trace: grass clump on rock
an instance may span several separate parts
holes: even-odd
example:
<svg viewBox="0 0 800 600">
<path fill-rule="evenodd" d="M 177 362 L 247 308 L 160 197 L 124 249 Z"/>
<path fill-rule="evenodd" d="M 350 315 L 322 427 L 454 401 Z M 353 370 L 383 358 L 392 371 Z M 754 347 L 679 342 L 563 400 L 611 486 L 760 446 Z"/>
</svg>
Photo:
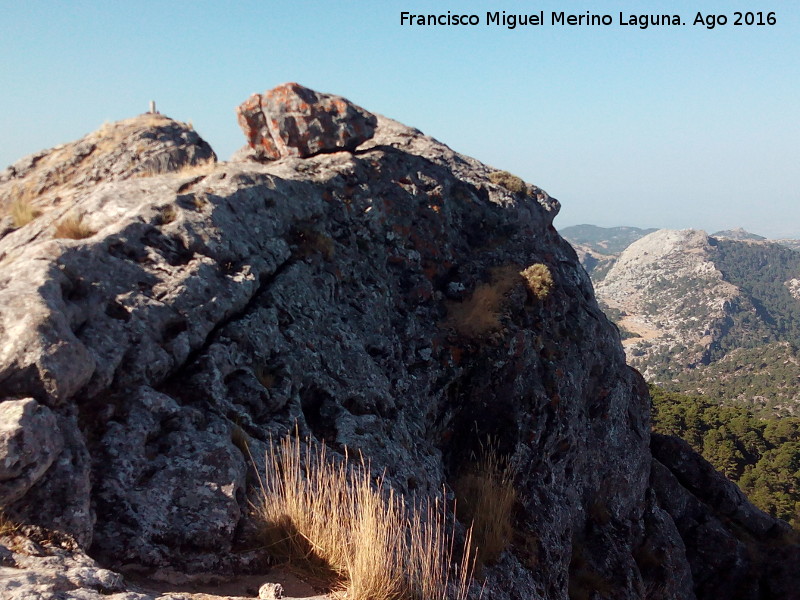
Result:
<svg viewBox="0 0 800 600">
<path fill-rule="evenodd" d="M 41 215 L 41 211 L 34 207 L 31 201 L 26 198 L 17 198 L 9 204 L 8 212 L 11 217 L 13 226 L 18 229 L 31 222 Z"/>
<path fill-rule="evenodd" d="M 544 300 L 549 294 L 554 283 L 550 269 L 547 265 L 540 263 L 536 263 L 526 268 L 520 273 L 524 279 L 528 289 L 537 300 Z"/>
<path fill-rule="evenodd" d="M 268 453 L 266 474 L 262 484 L 263 498 L 258 510 L 268 548 L 275 558 L 287 561 L 295 568 L 319 579 L 327 580 L 335 593 L 351 600 L 466 600 L 475 562 L 471 559 L 469 531 L 460 557 L 456 556 L 455 543 L 443 504 L 437 501 L 424 501 L 408 508 L 403 498 L 386 489 L 380 477 L 374 481 L 368 464 L 348 465 L 347 460 L 336 463 L 329 459 L 324 445 L 302 444 L 298 436 L 289 434 L 280 443 L 277 449 L 274 444 Z"/>
<path fill-rule="evenodd" d="M 7 517 L 4 512 L 0 511 L 0 537 L 11 535 L 15 533 L 19 529 L 19 525 Z"/>
<path fill-rule="evenodd" d="M 55 238 L 78 239 L 84 239 L 93 236 L 95 231 L 83 223 L 82 217 L 72 215 L 65 218 L 56 225 L 54 236 Z"/>
<path fill-rule="evenodd" d="M 462 335 L 476 339 L 485 337 L 501 329 L 502 325 L 501 317 L 503 316 L 509 293 L 520 280 L 519 265 L 510 264 L 491 269 L 489 282 L 478 284 L 469 297 L 460 302 L 447 302 L 448 315 L 443 325 L 453 328 Z"/>
<path fill-rule="evenodd" d="M 526 184 L 522 179 L 506 171 L 496 171 L 489 174 L 489 180 L 495 184 L 500 185 L 513 193 L 518 194 L 525 192 L 527 188 Z"/>
<path fill-rule="evenodd" d="M 499 456 L 495 447 L 490 444 L 483 448 L 480 456 L 476 461 L 463 471 L 453 484 L 457 499 L 458 516 L 466 523 L 472 523 L 473 539 L 476 550 L 476 561 L 478 565 L 488 564 L 496 561 L 511 541 L 513 530 L 513 510 L 518 498 L 514 484 L 515 469 L 507 459 Z"/>
</svg>

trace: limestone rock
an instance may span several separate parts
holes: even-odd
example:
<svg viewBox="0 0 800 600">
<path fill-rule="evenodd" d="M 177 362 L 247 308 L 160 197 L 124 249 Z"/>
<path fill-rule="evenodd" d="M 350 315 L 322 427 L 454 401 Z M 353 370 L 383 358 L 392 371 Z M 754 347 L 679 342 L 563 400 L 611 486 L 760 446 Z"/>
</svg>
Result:
<svg viewBox="0 0 800 600">
<path fill-rule="evenodd" d="M 219 419 L 179 405 L 170 397 L 146 388 L 127 398 L 126 414 L 110 424 L 100 444 L 104 453 L 95 456 L 95 469 L 105 475 L 97 484 L 96 499 L 105 518 L 96 528 L 95 545 L 116 561 L 142 561 L 156 565 L 169 565 L 169 550 L 178 546 L 192 547 L 196 555 L 195 564 L 204 563 L 210 571 L 230 549 L 235 528 L 241 516 L 244 493 L 245 460 L 240 451 L 233 446 L 229 426 Z"/>
<path fill-rule="evenodd" d="M 125 220 L 130 226 L 144 196 L 154 198 L 164 186 L 160 173 L 174 173 L 184 182 L 198 176 L 198 169 L 210 172 L 217 158 L 211 149 L 190 127 L 161 115 L 144 115 L 106 126 L 80 140 L 29 156 L 0 173 L 0 335 L 4 341 L 0 351 L 0 397 L 30 395 L 52 405 L 70 397 L 93 377 L 103 380 L 114 373 L 96 371 L 98 357 L 74 336 L 74 331 L 91 320 L 100 325 L 104 309 L 93 304 L 98 296 L 81 272 L 105 267 L 109 274 L 102 285 L 115 288 L 113 272 L 126 280 L 117 294 L 130 294 L 131 273 L 116 272 L 113 255 L 124 251 L 144 257 L 147 247 L 124 248 L 124 242 L 113 242 L 103 230 Z M 83 258 L 95 264 L 77 264 L 63 255 L 77 254 L 68 249 L 97 234 L 113 245 L 101 254 Z M 110 356 L 120 351 L 118 328 L 103 329 L 94 335 L 105 339 L 108 346 L 101 351 Z M 31 209 L 32 222 L 14 224 L 9 212 L 17 202 Z M 125 309 L 115 298 L 106 312 L 116 315 L 109 322 L 124 320 Z M 84 231 L 61 233 L 59 227 L 72 220 L 81 224 Z M 86 309 L 76 311 L 69 309 L 80 296 Z M 164 356 L 148 356 L 153 363 L 164 362 Z M 116 189 L 114 182 L 129 182 Z M 144 340 L 143 353 L 151 349 Z M 163 206 L 159 210 L 168 212 L 173 209 Z M 154 239 L 149 244 L 164 244 Z M 147 285 L 146 277 L 138 285 Z"/>
<path fill-rule="evenodd" d="M 90 460 L 84 437 L 79 428 L 72 409 L 60 412 L 52 412 L 53 419 L 47 419 L 46 426 L 39 431 L 40 435 L 59 442 L 59 451 L 49 468 L 30 488 L 24 496 L 4 505 L 5 511 L 12 519 L 27 523 L 33 523 L 66 533 L 74 537 L 84 546 L 91 544 L 94 524 L 94 514 L 91 508 L 91 475 Z M 8 401 L 0 404 L 0 408 L 15 402 Z M 47 411 L 46 407 L 40 405 L 38 410 Z"/>
<path fill-rule="evenodd" d="M 305 158 L 319 153 L 352 150 L 373 136 L 377 117 L 341 97 L 317 92 L 294 83 L 286 83 L 262 94 L 254 94 L 237 108 L 238 119 L 250 146 L 261 156 L 268 159 L 274 159 L 291 156 Z"/>
<path fill-rule="evenodd" d="M 216 156 L 209 145 L 189 126 L 159 114 L 145 114 L 116 123 L 106 123 L 98 130 L 74 142 L 65 144 L 27 156 L 0 172 L 0 209 L 5 209 L 15 202 L 29 203 L 40 212 L 45 212 L 54 206 L 67 204 L 75 192 L 89 190 L 102 182 L 123 180 L 179 171 L 190 166 L 216 162 Z M 7 217 L 0 221 L 0 236 L 19 227 Z"/>
<path fill-rule="evenodd" d="M 63 448 L 64 440 L 58 427 L 55 415 L 45 406 L 39 405 L 32 397 L 21 400 L 9 401 L 0 403 L 0 506 L 5 506 L 23 497 L 48 469 Z"/>
<path fill-rule="evenodd" d="M 25 528 L 26 530 L 0 539 L 0 552 L 3 556 L 3 564 L 0 568 L 0 596 L 6 600 L 65 598 L 87 600 L 151 600 L 144 595 L 126 592 L 124 579 L 118 574 L 103 568 L 88 556 L 67 536 L 42 531 L 36 528 Z"/>
<path fill-rule="evenodd" d="M 0 238 L 0 337 L 0 385 L 10 400 L 28 395 L 49 408 L 65 441 L 45 473 L 11 507 L 21 520 L 71 532 L 104 566 L 211 573 L 252 570 L 265 559 L 260 548 L 250 502 L 258 501 L 258 478 L 270 439 L 296 429 L 341 457 L 363 455 L 399 495 L 433 496 L 447 489 L 488 437 L 498 441 L 498 453 L 520 465 L 514 539 L 496 566 L 486 566 L 486 599 L 591 597 L 599 583 L 613 598 L 715 598 L 730 588 L 718 579 L 700 580 L 706 547 L 692 535 L 692 515 L 725 515 L 708 527 L 735 550 L 719 559 L 726 565 L 742 543 L 729 515 L 750 515 L 750 508 L 728 493 L 710 494 L 694 513 L 692 479 L 704 472 L 651 457 L 648 389 L 640 375 L 626 366 L 617 331 L 601 312 L 576 254 L 551 225 L 559 203 L 532 184 L 515 193 L 491 182 L 492 169 L 401 123 L 367 115 L 369 134 L 352 153 L 353 136 L 323 130 L 343 144 L 301 158 L 298 147 L 313 149 L 322 127 L 313 119 L 302 125 L 310 136 L 271 163 L 237 162 L 87 183 L 79 169 L 58 185 L 65 201 Z M 742 574 L 741 589 L 787 591 L 798 560 L 788 544 L 776 566 Z M 533 264 L 546 265 L 554 284 L 541 299 L 529 294 L 518 272 Z M 55 225 L 71 211 L 80 212 L 92 233 L 78 239 L 54 237 Z M 275 97 L 289 107 L 305 94 L 289 86 Z M 753 532 L 781 529 L 767 517 Z M 773 538 L 760 537 L 754 550 L 763 553 Z M 67 593 L 92 599 L 97 587 Z M 160 126 L 140 123 L 139 139 Z M 295 136 L 289 110 L 283 129 Z M 37 164 L 19 166 L 33 178 Z"/>
</svg>

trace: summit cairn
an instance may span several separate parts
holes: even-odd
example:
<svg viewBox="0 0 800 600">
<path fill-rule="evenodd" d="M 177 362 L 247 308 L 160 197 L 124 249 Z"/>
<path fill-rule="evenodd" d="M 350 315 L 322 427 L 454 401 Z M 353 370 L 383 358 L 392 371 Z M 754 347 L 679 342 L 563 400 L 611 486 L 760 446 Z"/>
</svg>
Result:
<svg viewBox="0 0 800 600">
<path fill-rule="evenodd" d="M 238 121 L 244 132 L 251 149 L 255 150 L 257 157 L 272 160 L 287 157 L 306 158 L 317 154 L 345 150 L 352 150 L 373 136 L 377 121 L 375 116 L 342 97 L 317 92 L 295 83 L 286 83 L 262 94 L 254 94 L 237 108 Z"/>
</svg>

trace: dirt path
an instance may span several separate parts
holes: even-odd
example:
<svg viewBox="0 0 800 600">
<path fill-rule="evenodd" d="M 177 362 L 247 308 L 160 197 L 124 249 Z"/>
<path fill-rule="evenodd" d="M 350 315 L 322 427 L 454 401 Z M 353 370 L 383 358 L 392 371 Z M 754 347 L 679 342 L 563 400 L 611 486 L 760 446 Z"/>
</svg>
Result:
<svg viewBox="0 0 800 600">
<path fill-rule="evenodd" d="M 215 578 L 213 581 L 200 577 L 179 583 L 164 581 L 151 577 L 127 574 L 126 578 L 138 592 L 153 594 L 180 594 L 188 600 L 252 600 L 258 598 L 259 588 L 266 583 L 279 583 L 283 588 L 283 599 L 288 600 L 296 599 L 311 600 L 332 600 L 332 595 L 322 593 L 285 570 L 277 567 L 262 575 L 246 575 L 228 579 Z"/>
</svg>

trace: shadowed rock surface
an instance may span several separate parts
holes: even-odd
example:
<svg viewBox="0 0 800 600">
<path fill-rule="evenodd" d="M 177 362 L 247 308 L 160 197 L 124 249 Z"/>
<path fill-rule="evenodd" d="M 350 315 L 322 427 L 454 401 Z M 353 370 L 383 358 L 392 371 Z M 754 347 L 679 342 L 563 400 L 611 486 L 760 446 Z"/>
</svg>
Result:
<svg viewBox="0 0 800 600">
<path fill-rule="evenodd" d="M 164 122 L 177 144 L 163 144 L 171 172 L 85 183 L 80 167 L 64 171 L 64 199 L 26 225 L 6 230 L 0 239 L 0 382 L 5 410 L 18 415 L 8 427 L 26 430 L 36 448 L 0 485 L 8 517 L 67 532 L 107 569 L 225 573 L 255 571 L 264 565 L 248 504 L 258 485 L 244 441 L 259 464 L 269 439 L 294 428 L 338 451 L 362 452 L 395 490 L 407 495 L 432 496 L 453 481 L 487 437 L 497 440 L 499 453 L 519 465 L 513 541 L 496 564 L 483 568 L 484 598 L 756 598 L 793 598 L 799 564 L 788 526 L 756 511 L 686 449 L 671 450 L 665 441 L 651 457 L 648 389 L 637 372 L 626 366 L 617 331 L 599 310 L 588 278 L 574 252 L 551 225 L 559 204 L 534 185 L 514 194 L 488 178 L 496 170 L 454 152 L 431 137 L 383 117 L 375 117 L 375 131 L 356 147 L 302 158 L 289 155 L 265 164 L 243 161 L 180 169 L 211 149 L 189 129 L 174 121 Z M 536 263 L 548 266 L 554 284 L 543 298 L 530 294 L 518 272 Z M 79 211 L 91 233 L 79 239 L 56 238 L 54 224 L 69 211 Z M 741 563 L 742 546 L 778 562 L 753 559 L 732 586 L 730 568 Z M 694 523 L 704 523 L 725 540 L 709 555 Z M 103 593 L 132 594 L 121 579 Z M 142 119 L 140 137 L 161 127 Z M 47 444 L 40 442 L 42 428 L 54 431 Z M 26 177 L 38 178 L 34 160 Z"/>
</svg>

